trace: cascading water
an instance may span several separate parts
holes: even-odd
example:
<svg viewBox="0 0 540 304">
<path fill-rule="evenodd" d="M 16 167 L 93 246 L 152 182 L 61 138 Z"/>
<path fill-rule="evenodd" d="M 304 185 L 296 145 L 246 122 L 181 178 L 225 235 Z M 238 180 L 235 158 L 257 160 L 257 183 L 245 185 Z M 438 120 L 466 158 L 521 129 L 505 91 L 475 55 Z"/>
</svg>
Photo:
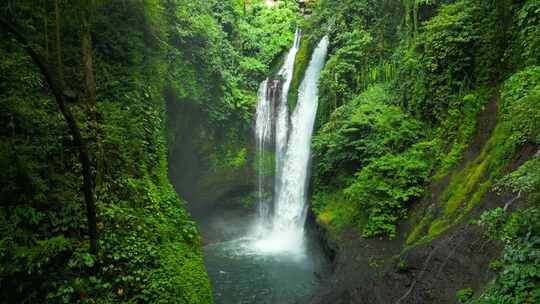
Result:
<svg viewBox="0 0 540 304">
<path fill-rule="evenodd" d="M 283 83 L 280 98 L 277 107 L 277 112 L 275 126 L 276 131 L 275 142 L 276 163 L 275 164 L 276 168 L 275 177 L 276 182 L 275 185 L 275 193 L 278 193 L 280 188 L 282 161 L 286 146 L 288 137 L 289 119 L 288 95 L 293 76 L 295 58 L 300 46 L 301 34 L 297 28 L 294 41 L 293 46 L 289 52 L 285 62 L 278 74 L 283 80 Z"/>
<path fill-rule="evenodd" d="M 306 215 L 306 201 L 311 139 L 318 103 L 318 83 L 321 71 L 324 65 L 328 47 L 328 37 L 325 36 L 316 48 L 299 89 L 298 105 L 291 116 L 289 124 L 287 97 L 290 81 L 289 77 L 292 77 L 292 64 L 290 70 L 287 70 L 287 63 L 284 67 L 284 83 L 276 117 L 276 129 L 275 146 L 276 166 L 274 208 L 271 225 L 254 244 L 256 249 L 265 253 L 287 253 L 304 254 L 304 226 Z M 266 218 L 260 218 L 257 233 L 261 233 L 260 227 L 266 224 Z M 296 40 L 293 49 L 297 48 Z M 290 60 L 294 62 L 294 57 Z"/>
<path fill-rule="evenodd" d="M 301 37 L 300 31 L 297 28 L 293 45 L 289 51 L 283 66 L 282 66 L 277 75 L 277 79 L 267 79 L 260 84 L 258 95 L 256 113 L 255 133 L 257 146 L 257 156 L 258 186 L 257 191 L 259 224 L 258 229 L 260 229 L 268 226 L 270 219 L 270 208 L 272 201 L 272 189 L 268 179 L 270 169 L 268 162 L 274 154 L 275 156 L 275 172 L 276 176 L 280 176 L 280 163 L 287 139 L 288 125 L 288 109 L 287 98 L 293 74 L 294 63 L 299 46 Z M 275 183 L 275 193 L 279 187 L 279 183 Z"/>
<path fill-rule="evenodd" d="M 227 236 L 229 231 L 233 233 L 230 238 L 225 237 L 204 247 L 206 264 L 213 286 L 215 304 L 249 303 L 276 304 L 307 303 L 308 299 L 320 283 L 319 279 L 327 270 L 327 263 L 322 250 L 314 237 L 304 236 L 304 225 L 306 214 L 306 196 L 310 157 L 310 144 L 318 101 L 318 90 L 317 86 L 320 72 L 324 64 L 328 45 L 328 37 L 323 38 L 314 52 L 299 91 L 298 103 L 292 114 L 289 114 L 289 107 L 287 99 L 292 80 L 294 63 L 300 40 L 300 34 L 297 30 L 294 44 L 288 54 L 284 64 L 276 77 L 264 81 L 259 88 L 255 127 L 257 146 L 256 164 L 258 175 L 258 212 L 254 220 L 254 228 L 250 232 L 252 218 L 244 213 L 237 214 L 231 206 L 214 212 L 215 216 L 207 219 L 217 234 Z"/>
<path fill-rule="evenodd" d="M 265 164 L 267 155 L 266 150 L 267 150 L 271 140 L 272 130 L 272 119 L 273 113 L 271 103 L 267 95 L 269 79 L 267 79 L 261 83 L 258 93 L 258 101 L 256 111 L 256 121 L 255 130 L 257 149 L 257 159 L 258 183 L 257 188 L 258 210 L 258 214 L 259 218 L 264 219 L 268 218 L 269 214 L 269 206 L 266 183 L 267 167 Z"/>
<path fill-rule="evenodd" d="M 320 73 L 324 65 L 328 46 L 328 38 L 325 36 L 316 49 L 299 90 L 298 104 L 291 118 L 292 126 L 282 166 L 281 172 L 286 172 L 280 176 L 280 188 L 277 194 L 276 204 L 274 216 L 274 228 L 279 231 L 288 232 L 296 232 L 303 233 L 303 229 L 306 215 L 306 201 L 310 154 L 311 140 L 315 118 L 318 105 L 318 82 L 320 77 Z"/>
</svg>

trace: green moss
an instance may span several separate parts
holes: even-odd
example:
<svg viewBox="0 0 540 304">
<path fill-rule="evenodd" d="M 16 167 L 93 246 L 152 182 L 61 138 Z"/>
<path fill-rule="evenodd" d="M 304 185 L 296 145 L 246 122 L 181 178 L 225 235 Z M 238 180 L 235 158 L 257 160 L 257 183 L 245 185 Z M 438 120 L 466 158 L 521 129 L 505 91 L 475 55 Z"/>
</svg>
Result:
<svg viewBox="0 0 540 304">
<path fill-rule="evenodd" d="M 430 214 L 423 216 L 420 222 L 412 228 L 410 232 L 407 236 L 405 244 L 410 245 L 414 243 L 417 239 L 420 234 L 426 227 L 431 221 L 433 217 L 431 214 Z"/>
<path fill-rule="evenodd" d="M 364 221 L 360 220 L 366 216 L 359 216 L 357 207 L 354 204 L 347 200 L 342 190 L 337 190 L 332 192 L 325 192 L 321 191 L 314 194 L 312 199 L 313 209 L 317 217 L 317 222 L 329 230 L 332 236 L 337 237 L 338 233 L 345 227 L 354 225 L 358 227 L 362 225 L 362 222 L 365 224 L 365 218 Z M 359 229 L 361 232 L 361 227 Z"/>
<path fill-rule="evenodd" d="M 449 171 L 462 159 L 464 152 L 469 146 L 477 129 L 478 121 L 478 114 L 485 109 L 485 105 L 489 99 L 490 91 L 486 89 L 482 89 L 466 95 L 457 104 L 453 105 L 454 109 L 450 110 L 447 118 L 439 129 L 438 137 L 448 137 L 447 142 L 451 143 L 451 148 L 441 161 L 440 167 L 434 177 L 435 180 L 439 180 L 448 175 Z"/>
<path fill-rule="evenodd" d="M 469 201 L 467 205 L 467 211 L 469 211 L 478 204 L 481 200 L 483 196 L 489 189 L 492 185 L 492 181 L 488 180 L 480 185 L 478 189 Z"/>
<path fill-rule="evenodd" d="M 309 64 L 313 50 L 315 46 L 313 42 L 306 38 L 301 39 L 300 47 L 298 51 L 295 59 L 293 75 L 289 92 L 288 100 L 289 106 L 290 111 L 292 112 L 296 106 L 297 101 L 298 97 L 298 92 L 299 88 Z"/>
<path fill-rule="evenodd" d="M 449 216 L 453 214 L 457 209 L 463 205 L 471 193 L 476 187 L 479 181 L 484 175 L 488 164 L 488 160 L 483 160 L 480 164 L 472 166 L 462 174 L 457 176 L 461 177 L 452 181 L 454 184 L 452 188 L 454 192 L 450 194 L 449 198 L 448 198 L 444 212 L 444 216 Z"/>
<path fill-rule="evenodd" d="M 540 111 L 534 105 L 540 98 L 536 98 L 540 85 L 540 68 L 531 68 L 512 77 L 508 80 L 501 92 L 501 102 L 499 106 L 499 113 L 501 117 L 489 139 L 481 151 L 479 156 L 463 169 L 452 176 L 450 183 L 443 195 L 441 200 L 444 205 L 444 211 L 440 218 L 435 219 L 428 230 L 428 237 L 435 237 L 450 227 L 462 221 L 472 209 L 480 203 L 483 197 L 497 179 L 501 177 L 501 173 L 517 150 L 531 133 L 535 134 L 539 128 L 536 117 L 540 115 Z M 527 81 L 516 81 L 526 77 Z"/>
<path fill-rule="evenodd" d="M 441 202 L 444 206 L 444 210 L 441 216 L 433 221 L 428 231 L 428 236 L 432 238 L 437 236 L 452 226 L 461 221 L 470 210 L 479 203 L 491 185 L 491 181 L 496 175 L 504 162 L 498 160 L 495 156 L 501 154 L 493 150 L 501 146 L 497 144 L 501 138 L 499 128 L 498 128 L 491 137 L 479 156 L 462 170 L 453 175 L 449 184 L 442 197 Z"/>
<path fill-rule="evenodd" d="M 449 223 L 443 218 L 438 218 L 433 221 L 428 231 L 428 237 L 433 238 L 439 235 L 448 228 L 450 227 Z"/>
</svg>

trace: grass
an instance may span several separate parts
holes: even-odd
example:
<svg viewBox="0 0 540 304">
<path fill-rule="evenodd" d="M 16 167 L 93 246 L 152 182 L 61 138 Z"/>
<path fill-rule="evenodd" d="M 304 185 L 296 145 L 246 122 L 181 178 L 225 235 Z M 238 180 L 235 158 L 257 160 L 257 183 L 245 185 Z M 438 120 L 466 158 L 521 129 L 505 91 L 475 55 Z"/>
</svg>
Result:
<svg viewBox="0 0 540 304">
<path fill-rule="evenodd" d="M 448 198 L 447 197 L 444 213 L 445 216 L 450 216 L 456 212 L 466 201 L 470 195 L 476 188 L 481 178 L 485 176 L 486 170 L 489 163 L 489 158 L 484 160 L 483 160 L 478 164 L 474 164 L 465 169 L 465 171 L 459 174 L 453 179 L 451 184 L 448 189 L 450 192 L 446 194 Z"/>
<path fill-rule="evenodd" d="M 439 235 L 450 227 L 450 225 L 445 218 L 436 218 L 431 224 L 428 231 L 428 235 L 426 235 L 430 238 L 434 238 Z"/>
<path fill-rule="evenodd" d="M 468 213 L 476 206 L 480 203 L 485 194 L 491 187 L 493 183 L 500 175 L 502 170 L 509 160 L 509 156 L 515 152 L 516 145 L 506 140 L 510 136 L 512 131 L 508 123 L 503 122 L 498 124 L 477 158 L 462 170 L 453 175 L 449 185 L 443 195 L 441 201 L 444 205 L 444 211 L 440 217 L 434 219 L 429 228 L 426 236 L 420 239 L 417 243 L 435 238 L 436 237 L 465 218 Z"/>
<path fill-rule="evenodd" d="M 449 136 L 455 136 L 450 149 L 445 158 L 441 160 L 441 165 L 434 177 L 434 180 L 440 180 L 449 174 L 450 170 L 456 166 L 462 159 L 464 153 L 471 143 L 477 129 L 478 120 L 478 116 L 481 111 L 484 110 L 489 99 L 490 91 L 486 89 L 483 89 L 467 95 L 463 97 L 463 110 L 457 112 L 452 112 L 447 122 L 446 126 L 441 129 L 451 133 L 457 128 L 457 132 Z"/>
</svg>

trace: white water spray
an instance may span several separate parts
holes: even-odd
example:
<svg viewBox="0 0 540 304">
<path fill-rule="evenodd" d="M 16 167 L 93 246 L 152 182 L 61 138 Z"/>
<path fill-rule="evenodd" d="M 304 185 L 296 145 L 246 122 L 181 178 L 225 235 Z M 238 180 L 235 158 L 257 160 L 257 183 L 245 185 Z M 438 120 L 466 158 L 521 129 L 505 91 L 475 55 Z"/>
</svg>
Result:
<svg viewBox="0 0 540 304">
<path fill-rule="evenodd" d="M 288 126 L 288 109 L 287 98 L 290 85 L 292 81 L 295 58 L 300 44 L 301 35 L 298 29 L 296 31 L 293 45 L 288 53 L 285 61 L 278 73 L 278 79 L 273 80 L 267 79 L 261 83 L 258 93 L 256 115 L 255 131 L 257 147 L 257 162 L 258 180 L 257 191 L 259 226 L 268 226 L 270 219 L 270 209 L 272 202 L 271 191 L 277 192 L 278 186 L 277 182 L 274 190 L 269 184 L 268 173 L 273 168 L 268 168 L 268 162 L 271 158 L 275 148 L 276 155 L 275 174 L 276 176 L 280 174 L 280 161 L 281 157 L 277 156 L 283 154 L 287 140 Z"/>
<path fill-rule="evenodd" d="M 276 119 L 275 124 L 276 133 L 275 138 L 275 168 L 276 166 L 275 175 L 275 180 L 274 193 L 279 193 L 281 186 L 283 162 L 284 157 L 288 140 L 289 124 L 289 114 L 288 95 L 293 76 L 295 59 L 300 46 L 301 34 L 297 28 L 293 45 L 288 54 L 285 63 L 277 75 L 283 79 L 283 84 L 280 98 L 278 102 Z"/>
<path fill-rule="evenodd" d="M 253 243 L 253 248 L 260 253 L 273 253 L 304 254 L 304 228 L 307 206 L 307 189 L 310 157 L 311 153 L 310 148 L 313 129 L 318 103 L 318 83 L 321 71 L 324 65 L 329 42 L 326 35 L 320 42 L 313 54 L 303 80 L 300 86 L 297 106 L 289 119 L 287 97 L 292 77 L 294 62 L 299 42 L 299 35 L 297 31 L 295 42 L 279 75 L 284 79 L 283 87 L 277 108 L 275 127 L 275 145 L 276 165 L 274 207 L 274 211 L 270 221 L 266 218 L 260 218 L 257 226 L 258 240 Z M 270 103 L 268 92 L 265 99 L 259 99 L 259 103 Z M 257 113 L 257 119 L 267 117 Z M 257 109 L 267 108 L 267 106 L 258 105 Z M 257 120 L 257 126 L 264 124 Z M 261 87 L 268 86 L 266 81 Z M 266 125 L 272 126 L 271 122 Z M 259 133 L 257 135 L 259 141 Z"/>
<path fill-rule="evenodd" d="M 257 161 L 258 181 L 257 188 L 258 210 L 258 216 L 262 219 L 268 218 L 269 214 L 269 200 L 265 186 L 267 181 L 265 164 L 266 152 L 270 143 L 272 134 L 272 107 L 267 95 L 269 79 L 267 79 L 261 83 L 258 93 L 258 100 L 256 110 L 256 119 L 255 130 L 257 149 Z"/>
</svg>

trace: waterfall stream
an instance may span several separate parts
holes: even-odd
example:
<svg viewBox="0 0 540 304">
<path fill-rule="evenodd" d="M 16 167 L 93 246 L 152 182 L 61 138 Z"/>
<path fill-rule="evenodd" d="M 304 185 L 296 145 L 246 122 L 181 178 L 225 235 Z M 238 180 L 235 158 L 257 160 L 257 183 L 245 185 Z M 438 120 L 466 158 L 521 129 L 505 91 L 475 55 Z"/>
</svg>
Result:
<svg viewBox="0 0 540 304">
<path fill-rule="evenodd" d="M 273 199 L 269 199 L 260 193 L 259 210 L 263 210 L 259 215 L 259 221 L 256 228 L 260 238 L 254 243 L 255 249 L 265 253 L 285 253 L 304 254 L 304 226 L 306 215 L 308 175 L 309 171 L 311 138 L 318 104 L 318 83 L 321 71 L 324 65 L 328 46 L 328 38 L 324 37 L 314 51 L 298 93 L 298 104 L 289 118 L 287 97 L 292 77 L 295 56 L 299 45 L 299 33 L 297 32 L 295 42 L 279 75 L 283 80 L 282 89 L 278 99 L 271 97 L 276 95 L 273 87 L 268 87 L 268 79 L 261 86 L 257 108 L 256 123 L 257 128 L 256 135 L 258 142 L 269 141 L 271 136 L 263 137 L 275 133 L 275 158 L 276 168 L 274 194 Z M 271 112 L 273 107 L 278 109 L 275 118 L 275 124 L 266 118 L 274 116 L 263 111 Z M 266 177 L 265 172 L 259 171 L 259 185 L 263 184 Z M 263 155 L 267 147 L 263 144 L 259 144 L 259 156 Z M 268 221 L 270 207 L 269 203 L 273 203 L 273 214 Z M 275 132 L 268 131 L 274 125 Z M 266 94 L 262 91 L 266 87 Z M 262 191 L 262 185 L 258 188 Z"/>
<path fill-rule="evenodd" d="M 281 164 L 287 142 L 289 119 L 287 99 L 293 76 L 295 59 L 299 48 L 301 36 L 299 29 L 297 29 L 295 35 L 293 45 L 289 51 L 283 65 L 277 74 L 276 79 L 266 79 L 261 84 L 258 93 L 256 112 L 255 131 L 255 137 L 257 145 L 258 195 L 258 214 L 261 227 L 269 225 L 270 215 L 270 206 L 272 203 L 272 196 L 268 193 L 279 191 L 279 183 L 275 182 L 275 190 L 269 185 L 268 174 L 271 170 L 270 166 L 275 167 L 275 181 L 282 180 L 277 176 L 281 176 Z M 273 155 L 276 164 L 268 164 L 268 158 Z"/>
<path fill-rule="evenodd" d="M 304 303 L 320 282 L 318 278 L 327 271 L 327 261 L 318 242 L 304 227 L 306 219 L 311 140 L 318 102 L 318 83 L 320 73 L 324 65 L 328 46 L 328 38 L 324 37 L 314 51 L 299 90 L 297 106 L 290 114 L 288 96 L 293 76 L 295 59 L 300 45 L 301 32 L 297 31 L 294 42 L 277 75 L 262 82 L 259 89 L 255 118 L 255 129 L 256 149 L 255 166 L 258 173 L 257 186 L 257 211 L 253 217 L 235 213 L 234 209 L 218 210 L 206 215 L 204 223 L 212 228 L 201 232 L 222 235 L 232 232 L 234 236 L 204 246 L 206 266 L 212 283 L 215 303 L 266 303 L 271 304 Z M 237 234 L 241 229 L 243 234 Z"/>
</svg>

